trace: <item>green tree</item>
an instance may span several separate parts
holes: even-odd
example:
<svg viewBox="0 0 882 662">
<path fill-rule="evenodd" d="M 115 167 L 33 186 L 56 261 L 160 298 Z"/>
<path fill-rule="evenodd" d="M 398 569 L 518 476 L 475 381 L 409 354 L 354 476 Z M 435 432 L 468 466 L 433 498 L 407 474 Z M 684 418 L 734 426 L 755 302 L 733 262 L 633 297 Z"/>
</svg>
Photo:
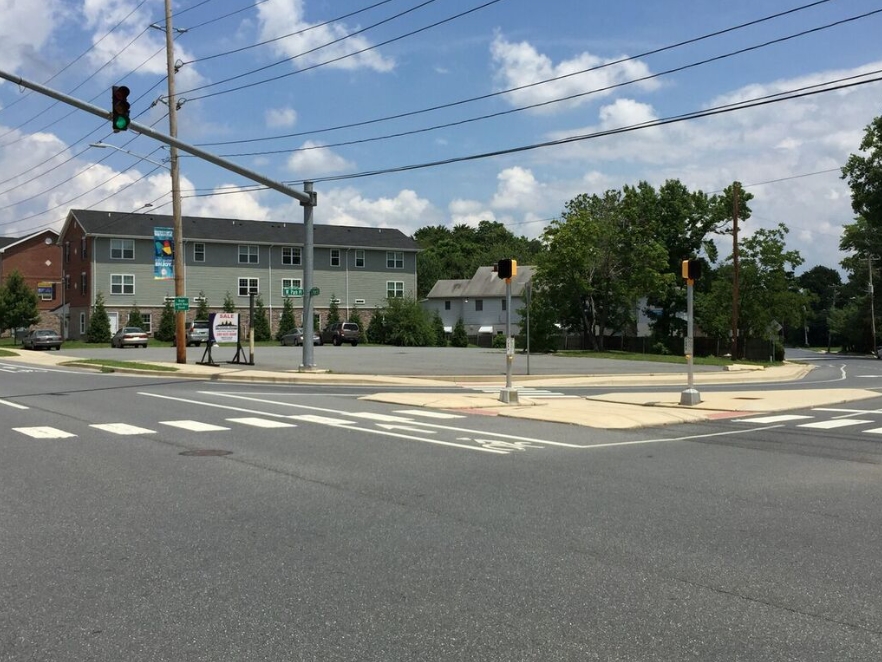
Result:
<svg viewBox="0 0 882 662">
<path fill-rule="evenodd" d="M 432 346 L 435 339 L 430 317 L 427 312 L 416 299 L 408 297 L 392 297 L 387 300 L 387 306 L 385 310 L 386 322 L 386 332 L 385 337 L 386 343 L 398 346 Z"/>
<path fill-rule="evenodd" d="M 254 313 L 254 318 L 250 321 L 254 332 L 254 337 L 255 341 L 263 341 L 270 340 L 272 336 L 266 309 L 261 295 L 257 295 L 255 302 Z"/>
<path fill-rule="evenodd" d="M 125 326 L 144 328 L 144 321 L 141 313 L 136 303 L 134 303 L 132 308 L 130 309 L 127 320 Z"/>
<path fill-rule="evenodd" d="M 569 327 L 579 329 L 585 342 L 597 350 L 602 350 L 606 333 L 620 331 L 634 325 L 635 303 L 640 297 L 656 294 L 668 276 L 668 252 L 654 235 L 655 225 L 635 213 L 633 205 L 626 205 L 624 195 L 617 191 L 607 191 L 603 196 L 582 194 L 567 203 L 561 219 L 553 221 L 545 230 L 543 241 L 548 249 L 539 255 L 534 282 L 555 304 L 558 319 Z"/>
<path fill-rule="evenodd" d="M 279 327 L 276 334 L 276 340 L 281 341 L 282 337 L 292 332 L 296 327 L 296 323 L 292 301 L 290 297 L 283 297 L 283 307 L 279 322 Z"/>
<path fill-rule="evenodd" d="M 454 326 L 450 342 L 452 347 L 468 347 L 469 342 L 465 327 L 462 318 L 459 318 Z"/>
<path fill-rule="evenodd" d="M 111 334 L 109 318 L 105 306 L 105 302 L 103 293 L 99 291 L 96 296 L 96 302 L 90 317 L 85 340 L 89 343 L 106 343 L 110 342 Z"/>
<path fill-rule="evenodd" d="M 233 313 L 236 312 L 236 304 L 231 294 L 228 290 L 225 295 L 224 301 L 222 307 L 223 312 Z"/>
<path fill-rule="evenodd" d="M 327 320 L 327 325 L 338 323 L 342 321 L 339 312 L 339 306 L 336 294 L 332 294 L 329 305 Z"/>
<path fill-rule="evenodd" d="M 154 333 L 154 337 L 158 340 L 165 342 L 169 342 L 174 338 L 176 331 L 176 320 L 172 302 L 168 299 L 164 304 L 158 329 Z"/>
<path fill-rule="evenodd" d="M 447 335 L 444 329 L 444 324 L 439 311 L 435 310 L 432 319 L 432 323 L 434 334 L 434 345 L 440 347 L 447 347 Z"/>
<path fill-rule="evenodd" d="M 878 234 L 882 227 L 882 117 L 876 117 L 865 129 L 864 135 L 859 147 L 861 154 L 851 154 L 847 160 L 846 164 L 841 170 L 843 179 L 847 179 L 852 195 L 852 208 L 856 214 L 866 219 L 867 226 Z"/>
<path fill-rule="evenodd" d="M 11 330 L 14 339 L 14 330 L 18 328 L 26 328 L 38 322 L 40 318 L 37 295 L 27 284 L 19 271 L 13 270 L 8 276 L 4 285 L 0 287 L 0 328 Z"/>
<path fill-rule="evenodd" d="M 527 325 L 529 319 L 530 347 L 530 352 L 545 352 L 557 349 L 560 331 L 556 326 L 556 310 L 549 298 L 540 290 L 532 288 L 526 304 L 523 308 L 517 311 L 522 321 L 521 329 L 518 338 L 518 345 L 524 349 L 528 348 L 526 335 Z"/>
<path fill-rule="evenodd" d="M 378 307 L 373 311 L 367 331 L 368 342 L 380 344 L 386 344 L 386 338 L 387 328 L 385 316 L 385 309 Z"/>
<path fill-rule="evenodd" d="M 365 329 L 362 324 L 362 321 L 360 313 L 357 307 L 353 307 L 350 312 L 347 322 L 357 324 L 360 331 L 360 342 L 366 341 L 366 333 Z"/>
<path fill-rule="evenodd" d="M 195 316 L 195 320 L 208 321 L 210 313 L 209 302 L 203 291 L 200 291 L 198 304 Z"/>
</svg>

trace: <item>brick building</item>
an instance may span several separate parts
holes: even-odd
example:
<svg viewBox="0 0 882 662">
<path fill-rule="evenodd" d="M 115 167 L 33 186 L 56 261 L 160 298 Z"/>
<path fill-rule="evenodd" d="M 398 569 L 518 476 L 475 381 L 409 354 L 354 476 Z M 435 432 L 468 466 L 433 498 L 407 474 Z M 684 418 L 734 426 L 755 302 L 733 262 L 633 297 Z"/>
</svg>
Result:
<svg viewBox="0 0 882 662">
<path fill-rule="evenodd" d="M 0 238 L 0 285 L 4 285 L 11 272 L 18 271 L 22 276 L 26 284 L 32 288 L 37 295 L 41 318 L 39 326 L 62 332 L 62 321 L 61 308 L 64 303 L 64 294 L 62 286 L 62 247 L 58 245 L 58 232 L 46 229 L 23 238 Z"/>
</svg>

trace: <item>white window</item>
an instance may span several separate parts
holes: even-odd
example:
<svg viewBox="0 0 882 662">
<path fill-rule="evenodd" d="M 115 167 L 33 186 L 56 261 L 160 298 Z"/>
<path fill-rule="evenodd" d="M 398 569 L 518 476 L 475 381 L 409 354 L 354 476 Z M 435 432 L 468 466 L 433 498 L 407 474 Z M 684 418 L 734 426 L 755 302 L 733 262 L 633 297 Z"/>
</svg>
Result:
<svg viewBox="0 0 882 662">
<path fill-rule="evenodd" d="M 86 333 L 86 313 L 81 311 L 79 318 L 79 331 L 81 336 Z"/>
<path fill-rule="evenodd" d="M 41 300 L 46 301 L 52 301 L 55 297 L 55 284 L 52 284 L 51 292 L 47 293 L 42 293 L 39 295 Z"/>
<path fill-rule="evenodd" d="M 357 268 L 364 268 L 366 263 L 365 260 L 365 249 L 356 249 L 354 259 L 354 266 Z"/>
<path fill-rule="evenodd" d="M 135 276 L 131 274 L 111 274 L 111 294 L 116 295 L 134 295 L 135 291 Z"/>
<path fill-rule="evenodd" d="M 259 264 L 259 247 L 255 245 L 239 245 L 238 250 L 238 262 L 241 264 Z"/>
<path fill-rule="evenodd" d="M 238 296 L 248 296 L 251 294 L 259 294 L 259 278 L 242 277 L 244 278 L 238 278 Z"/>
<path fill-rule="evenodd" d="M 330 266 L 337 267 L 341 266 L 341 253 L 340 249 L 330 249 Z"/>
<path fill-rule="evenodd" d="M 86 294 L 88 291 L 88 277 L 86 272 L 82 272 L 81 275 L 80 286 L 81 294 Z"/>
<path fill-rule="evenodd" d="M 283 278 L 281 282 L 283 290 L 289 288 L 302 288 L 302 282 L 300 278 Z"/>
<path fill-rule="evenodd" d="M 282 247 L 282 264 L 287 265 L 301 265 L 301 247 Z"/>
<path fill-rule="evenodd" d="M 206 248 L 205 243 L 193 243 L 193 256 L 194 262 L 205 262 L 205 254 Z"/>
<path fill-rule="evenodd" d="M 110 258 L 117 260 L 134 260 L 134 240 L 130 239 L 111 239 L 110 246 Z"/>
<path fill-rule="evenodd" d="M 386 286 L 387 298 L 400 298 L 404 296 L 404 281 L 387 281 Z"/>
<path fill-rule="evenodd" d="M 390 252 L 392 251 L 386 253 L 387 269 L 404 269 L 403 258 L 403 252 Z"/>
<path fill-rule="evenodd" d="M 356 298 L 354 301 L 355 305 L 365 305 L 366 301 L 365 299 L 361 298 Z"/>
<path fill-rule="evenodd" d="M 152 313 L 145 313 L 141 313 L 142 324 L 142 328 L 145 332 L 149 334 L 153 332 L 152 325 Z"/>
</svg>

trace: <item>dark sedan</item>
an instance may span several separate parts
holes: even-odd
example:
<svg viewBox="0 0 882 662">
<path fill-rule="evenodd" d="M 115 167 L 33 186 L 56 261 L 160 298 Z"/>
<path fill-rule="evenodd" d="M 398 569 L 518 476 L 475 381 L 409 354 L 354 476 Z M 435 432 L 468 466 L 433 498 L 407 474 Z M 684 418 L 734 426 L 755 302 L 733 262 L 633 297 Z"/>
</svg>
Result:
<svg viewBox="0 0 882 662">
<path fill-rule="evenodd" d="M 297 328 L 290 333 L 282 337 L 281 342 L 282 346 L 301 346 L 303 343 L 303 328 Z M 323 343 L 321 336 L 317 332 L 313 332 L 313 345 L 322 345 Z"/>
<path fill-rule="evenodd" d="M 36 329 L 30 331 L 22 340 L 22 348 L 36 350 L 40 349 L 50 349 L 60 350 L 63 342 L 61 336 L 51 329 Z"/>
</svg>

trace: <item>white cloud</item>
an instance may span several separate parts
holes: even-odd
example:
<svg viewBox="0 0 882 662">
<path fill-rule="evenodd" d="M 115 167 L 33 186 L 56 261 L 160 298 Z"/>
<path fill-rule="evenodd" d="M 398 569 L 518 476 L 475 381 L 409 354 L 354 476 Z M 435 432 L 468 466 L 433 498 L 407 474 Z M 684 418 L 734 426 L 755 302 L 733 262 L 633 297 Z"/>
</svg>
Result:
<svg viewBox="0 0 882 662">
<path fill-rule="evenodd" d="M 497 221 L 496 216 L 486 203 L 474 200 L 454 199 L 448 204 L 449 219 L 448 224 L 451 228 L 457 225 L 466 225 L 472 227 L 477 227 L 481 221 Z"/>
<path fill-rule="evenodd" d="M 345 38 L 358 28 L 336 23 L 323 25 L 306 22 L 303 0 L 269 0 L 257 6 L 260 28 L 260 40 L 278 39 L 267 46 L 276 57 L 292 58 L 291 65 L 297 69 L 314 64 L 321 63 L 369 48 L 372 44 L 362 35 Z M 351 70 L 368 68 L 379 72 L 388 72 L 395 67 L 394 59 L 384 57 L 377 50 L 369 50 L 328 64 L 332 67 Z"/>
<path fill-rule="evenodd" d="M 319 198 L 319 205 L 316 211 L 316 222 L 329 224 L 396 228 L 407 234 L 411 234 L 421 227 L 440 223 L 442 216 L 432 204 L 412 190 L 402 190 L 394 197 L 368 198 L 355 188 L 331 189 Z"/>
<path fill-rule="evenodd" d="M 266 125 L 270 128 L 283 128 L 295 126 L 297 119 L 297 112 L 293 108 L 287 107 L 285 108 L 275 108 L 267 110 L 265 116 Z"/>
<path fill-rule="evenodd" d="M 63 0 L 48 0 L 39 3 L 39 20 L 35 20 L 36 3 L 10 0 L 0 3 L 1 18 L 0 23 L 0 51 L 3 57 L 3 69 L 16 72 L 25 62 L 42 61 L 41 51 L 48 42 L 57 28 L 68 15 Z"/>
<path fill-rule="evenodd" d="M 544 112 L 557 112 L 579 106 L 610 95 L 614 91 L 603 89 L 622 83 L 644 77 L 650 74 L 648 67 L 637 59 L 608 66 L 602 66 L 623 58 L 619 57 L 604 59 L 589 53 L 582 53 L 568 60 L 564 60 L 556 64 L 547 56 L 540 53 L 528 42 L 512 43 L 497 35 L 491 45 L 491 53 L 500 89 L 508 89 L 532 85 L 503 96 L 512 106 L 521 106 L 543 103 L 593 90 L 604 90 L 593 94 L 582 96 L 570 101 L 543 106 L 540 110 Z M 658 88 L 660 84 L 655 79 L 634 84 L 637 89 L 650 90 Z M 563 76 L 567 77 L 547 83 L 536 85 L 531 84 Z M 576 73 L 588 69 L 596 69 L 585 73 Z"/>
<path fill-rule="evenodd" d="M 301 146 L 300 151 L 295 152 L 288 158 L 287 165 L 290 172 L 297 178 L 303 180 L 313 179 L 323 175 L 340 172 L 355 168 L 354 164 L 330 150 L 322 147 L 321 142 L 307 141 Z"/>
<path fill-rule="evenodd" d="M 273 210 L 260 202 L 262 191 L 243 191 L 238 187 L 231 184 L 220 184 L 213 190 L 220 194 L 207 197 L 191 198 L 186 201 L 184 213 L 188 215 L 219 218 L 230 218 L 250 220 L 276 220 L 273 214 Z"/>
<path fill-rule="evenodd" d="M 513 167 L 502 171 L 497 177 L 499 184 L 491 202 L 492 207 L 496 209 L 504 209 L 535 210 L 543 204 L 541 187 L 530 170 L 520 167 Z"/>
</svg>

